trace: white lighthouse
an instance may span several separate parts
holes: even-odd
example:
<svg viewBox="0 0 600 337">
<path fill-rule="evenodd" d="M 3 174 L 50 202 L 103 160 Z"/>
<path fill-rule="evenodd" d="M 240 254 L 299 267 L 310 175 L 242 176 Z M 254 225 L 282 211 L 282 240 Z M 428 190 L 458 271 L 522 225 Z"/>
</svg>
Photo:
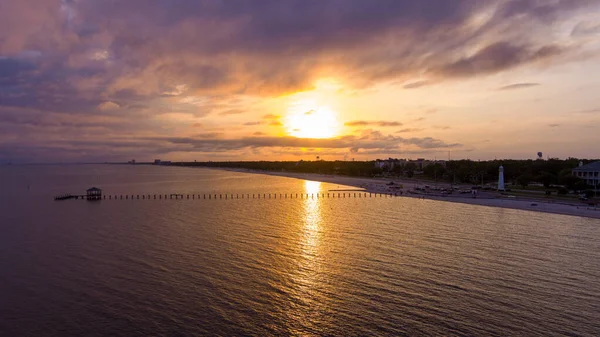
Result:
<svg viewBox="0 0 600 337">
<path fill-rule="evenodd" d="M 504 174 L 504 170 L 503 166 L 500 166 L 499 169 L 498 187 L 498 191 L 505 191 Z"/>
</svg>

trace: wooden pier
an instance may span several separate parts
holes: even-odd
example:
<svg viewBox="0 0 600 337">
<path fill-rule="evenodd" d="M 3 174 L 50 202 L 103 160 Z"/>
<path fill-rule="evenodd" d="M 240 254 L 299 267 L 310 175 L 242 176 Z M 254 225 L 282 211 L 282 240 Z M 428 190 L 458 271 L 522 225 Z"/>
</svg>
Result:
<svg viewBox="0 0 600 337">
<path fill-rule="evenodd" d="M 178 193 L 156 194 L 117 194 L 77 195 L 65 194 L 53 197 L 56 200 L 67 200 L 71 199 L 92 200 L 186 200 L 222 200 L 259 199 L 266 200 L 309 199 L 337 199 L 360 198 L 389 198 L 402 196 L 403 192 L 383 193 L 375 193 L 363 191 L 345 192 L 333 192 L 314 193 L 228 193 L 182 194 Z"/>
</svg>

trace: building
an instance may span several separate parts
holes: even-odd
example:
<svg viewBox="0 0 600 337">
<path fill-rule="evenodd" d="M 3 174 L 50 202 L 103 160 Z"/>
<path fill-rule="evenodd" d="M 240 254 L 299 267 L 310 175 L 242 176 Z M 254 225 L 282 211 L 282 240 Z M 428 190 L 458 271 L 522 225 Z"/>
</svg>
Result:
<svg viewBox="0 0 600 337">
<path fill-rule="evenodd" d="M 161 164 L 161 160 L 159 159 L 155 159 L 154 161 L 154 165 L 160 165 Z"/>
<path fill-rule="evenodd" d="M 585 181 L 587 185 L 596 187 L 600 186 L 600 161 L 596 161 L 585 165 L 581 161 L 578 167 L 572 170 L 572 174 L 577 177 Z"/>
<path fill-rule="evenodd" d="M 102 197 L 102 190 L 96 187 L 92 187 L 86 191 L 87 193 L 87 200 L 100 200 Z"/>
</svg>

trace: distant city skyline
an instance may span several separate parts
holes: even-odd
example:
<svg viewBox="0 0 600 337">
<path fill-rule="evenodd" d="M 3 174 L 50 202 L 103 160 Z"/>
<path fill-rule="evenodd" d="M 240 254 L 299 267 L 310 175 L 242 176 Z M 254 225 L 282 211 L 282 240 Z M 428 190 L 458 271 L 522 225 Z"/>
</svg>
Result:
<svg viewBox="0 0 600 337">
<path fill-rule="evenodd" d="M 467 159 L 535 159 L 540 151 L 546 157 L 598 158 L 600 119 L 600 0 L 560 1 L 513 0 L 471 1 L 396 0 L 266 1 L 170 1 L 166 0 L 110 2 L 63 0 L 32 1 L 4 0 L 0 6 L 0 163 L 89 162 L 151 162 L 158 158 L 175 161 L 280 160 L 314 160 L 317 156 L 326 160 L 371 160 L 388 158 Z"/>
</svg>

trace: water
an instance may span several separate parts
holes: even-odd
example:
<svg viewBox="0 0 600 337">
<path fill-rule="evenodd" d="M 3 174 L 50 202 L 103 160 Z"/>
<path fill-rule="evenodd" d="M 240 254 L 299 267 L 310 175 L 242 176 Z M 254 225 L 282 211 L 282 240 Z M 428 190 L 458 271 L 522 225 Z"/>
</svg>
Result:
<svg viewBox="0 0 600 337">
<path fill-rule="evenodd" d="M 345 336 L 434 335 L 567 335 L 596 336 L 600 334 L 600 220 L 407 198 L 255 200 L 157 200 L 53 201 L 51 196 L 65 192 L 80 193 L 95 184 L 109 194 L 200 193 L 325 193 L 337 185 L 277 177 L 201 169 L 163 167 L 94 165 L 90 166 L 37 166 L 0 168 L 0 336 L 123 335 L 341 335 Z"/>
</svg>

